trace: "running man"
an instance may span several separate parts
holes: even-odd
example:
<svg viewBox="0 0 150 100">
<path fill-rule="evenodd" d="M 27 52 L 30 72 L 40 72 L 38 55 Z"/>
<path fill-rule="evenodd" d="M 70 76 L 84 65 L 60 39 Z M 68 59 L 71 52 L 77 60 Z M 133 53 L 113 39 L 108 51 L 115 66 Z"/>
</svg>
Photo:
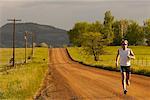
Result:
<svg viewBox="0 0 150 100">
<path fill-rule="evenodd" d="M 130 83 L 130 80 L 129 82 L 131 72 L 130 68 L 131 64 L 130 61 L 131 59 L 135 59 L 135 56 L 133 52 L 129 47 L 128 49 L 128 41 L 127 40 L 123 40 L 121 43 L 121 47 L 123 48 L 119 48 L 118 51 L 116 58 L 116 67 L 117 69 L 119 62 L 119 58 L 120 60 L 120 69 L 122 76 L 122 82 L 124 94 L 128 93 L 127 92 L 127 84 L 129 87 Z"/>
</svg>

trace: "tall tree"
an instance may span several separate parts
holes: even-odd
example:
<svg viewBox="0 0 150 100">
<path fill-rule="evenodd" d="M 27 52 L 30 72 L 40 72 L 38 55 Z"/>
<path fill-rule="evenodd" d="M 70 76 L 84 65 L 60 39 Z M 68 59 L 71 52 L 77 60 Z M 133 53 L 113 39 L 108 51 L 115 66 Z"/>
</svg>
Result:
<svg viewBox="0 0 150 100">
<path fill-rule="evenodd" d="M 129 24 L 128 20 L 124 19 L 123 19 L 121 20 L 120 21 L 120 25 L 122 37 L 123 39 L 125 37 L 127 33 L 127 29 Z"/>
<path fill-rule="evenodd" d="M 114 35 L 112 26 L 114 21 L 114 16 L 112 16 L 111 11 L 106 11 L 104 19 L 104 27 L 102 33 L 104 34 L 104 38 L 105 38 L 107 43 L 109 44 L 113 42 Z"/>
<path fill-rule="evenodd" d="M 76 23 L 74 27 L 72 28 L 74 29 L 72 29 L 68 32 L 70 40 L 70 42 L 74 44 L 74 45 L 81 46 L 81 42 L 83 41 L 82 37 L 83 38 L 82 34 L 83 36 L 83 33 L 90 32 L 100 32 L 102 30 L 102 26 L 104 26 L 98 21 L 97 21 L 93 23 L 81 22 Z"/>
<path fill-rule="evenodd" d="M 123 37 L 121 31 L 121 25 L 120 21 L 115 21 L 113 25 L 114 34 L 113 45 L 120 45 L 121 41 Z"/>
<path fill-rule="evenodd" d="M 83 39 L 82 46 L 85 52 L 89 55 L 90 55 L 94 56 L 94 60 L 97 61 L 99 60 L 99 56 L 103 54 L 103 35 L 101 33 L 95 32 L 88 32 L 83 34 Z"/>
<path fill-rule="evenodd" d="M 129 24 L 128 20 L 124 19 L 123 19 L 119 21 L 115 21 L 113 24 L 114 37 L 113 44 L 116 45 L 120 45 L 122 39 L 125 38 L 125 37 L 127 33 L 128 24 Z"/>
<path fill-rule="evenodd" d="M 72 28 L 74 29 L 72 29 L 68 32 L 70 40 L 71 43 L 78 46 L 81 46 L 82 37 L 82 33 L 88 32 L 90 24 L 86 22 L 80 22 L 76 23 L 74 27 Z"/>
<path fill-rule="evenodd" d="M 144 32 L 142 27 L 140 26 L 139 25 L 139 24 L 133 21 L 129 24 L 127 31 L 127 33 L 125 37 L 127 40 L 128 38 L 129 43 L 132 45 L 142 45 L 144 42 Z"/>
<path fill-rule="evenodd" d="M 146 19 L 148 20 L 144 21 L 144 31 L 147 44 L 150 46 L 150 19 Z"/>
<path fill-rule="evenodd" d="M 90 24 L 90 26 L 88 32 L 101 32 L 103 28 L 103 24 L 102 26 L 101 22 L 97 21 L 95 22 Z"/>
</svg>

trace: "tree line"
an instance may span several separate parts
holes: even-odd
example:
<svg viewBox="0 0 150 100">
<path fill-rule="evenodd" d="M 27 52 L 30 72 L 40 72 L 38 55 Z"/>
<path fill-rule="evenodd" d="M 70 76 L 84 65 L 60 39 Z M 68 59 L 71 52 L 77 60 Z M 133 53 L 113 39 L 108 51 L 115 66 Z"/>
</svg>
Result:
<svg viewBox="0 0 150 100">
<path fill-rule="evenodd" d="M 84 50 L 91 55 L 94 55 L 94 57 L 96 61 L 99 60 L 99 54 L 100 56 L 103 52 L 103 49 L 102 49 L 104 45 L 120 45 L 122 39 L 126 39 L 128 40 L 130 45 L 149 45 L 150 47 L 150 19 L 145 20 L 143 23 L 143 25 L 139 25 L 136 21 L 132 20 L 123 19 L 119 20 L 115 19 L 111 12 L 112 11 L 106 11 L 104 16 L 104 20 L 103 22 L 99 21 L 96 21 L 92 23 L 86 22 L 79 22 L 75 23 L 74 27 L 68 31 L 69 36 L 71 44 L 76 46 L 80 46 L 84 47 Z"/>
</svg>

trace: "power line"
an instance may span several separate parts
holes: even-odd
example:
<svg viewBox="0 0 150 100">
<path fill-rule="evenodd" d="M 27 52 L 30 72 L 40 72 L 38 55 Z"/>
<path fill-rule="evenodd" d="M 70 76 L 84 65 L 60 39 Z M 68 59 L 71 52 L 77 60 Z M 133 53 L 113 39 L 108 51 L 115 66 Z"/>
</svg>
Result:
<svg viewBox="0 0 150 100">
<path fill-rule="evenodd" d="M 16 29 L 15 31 L 16 26 L 15 28 L 16 22 L 17 21 L 22 21 L 19 19 L 14 19 L 16 18 L 12 19 L 8 19 L 7 21 L 12 21 L 13 23 L 13 59 L 12 57 L 13 61 L 13 66 L 15 66 L 15 39 L 16 41 L 15 35 Z"/>
</svg>

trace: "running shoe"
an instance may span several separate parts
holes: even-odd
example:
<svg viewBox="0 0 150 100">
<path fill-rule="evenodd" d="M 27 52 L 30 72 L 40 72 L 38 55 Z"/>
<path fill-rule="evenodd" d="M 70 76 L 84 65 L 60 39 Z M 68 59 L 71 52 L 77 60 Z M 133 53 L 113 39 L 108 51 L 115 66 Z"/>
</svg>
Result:
<svg viewBox="0 0 150 100">
<path fill-rule="evenodd" d="M 127 94 L 127 90 L 124 90 L 124 94 Z"/>
</svg>

